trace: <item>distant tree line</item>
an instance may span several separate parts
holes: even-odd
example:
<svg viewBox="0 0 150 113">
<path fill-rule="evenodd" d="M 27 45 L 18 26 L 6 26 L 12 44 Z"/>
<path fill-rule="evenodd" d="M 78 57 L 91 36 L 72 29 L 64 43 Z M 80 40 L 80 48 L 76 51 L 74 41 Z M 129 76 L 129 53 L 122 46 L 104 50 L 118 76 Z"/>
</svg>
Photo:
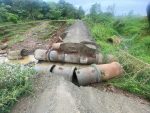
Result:
<svg viewBox="0 0 150 113">
<path fill-rule="evenodd" d="M 34 20 L 51 19 L 55 20 L 60 19 L 82 19 L 80 18 L 84 17 L 85 13 L 82 7 L 81 6 L 78 8 L 74 7 L 73 5 L 69 3 L 64 1 L 65 0 L 61 0 L 57 3 L 53 2 L 46 2 L 42 0 L 0 0 L 0 22 L 7 22 L 11 21 L 15 23 L 20 20 Z"/>
</svg>

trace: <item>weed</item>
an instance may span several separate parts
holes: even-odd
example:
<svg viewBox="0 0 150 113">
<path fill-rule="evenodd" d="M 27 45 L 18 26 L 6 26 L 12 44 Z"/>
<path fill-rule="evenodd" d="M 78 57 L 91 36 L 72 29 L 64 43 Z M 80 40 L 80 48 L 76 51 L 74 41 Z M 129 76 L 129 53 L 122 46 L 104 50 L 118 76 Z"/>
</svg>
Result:
<svg viewBox="0 0 150 113">
<path fill-rule="evenodd" d="M 129 17 L 125 17 L 119 18 L 119 22 L 117 18 L 110 18 L 113 20 L 108 20 L 111 22 L 103 22 L 99 21 L 95 23 L 95 20 L 92 20 L 90 17 L 85 19 L 86 22 L 89 27 L 92 34 L 97 43 L 101 48 L 101 52 L 105 54 L 112 54 L 118 57 L 120 63 L 123 65 L 125 72 L 123 77 L 115 79 L 108 81 L 108 83 L 110 83 L 115 86 L 141 96 L 150 100 L 150 64 L 147 63 L 150 63 L 150 39 L 149 34 L 147 30 L 148 23 L 145 20 L 145 18 Z M 116 46 L 117 45 L 110 44 L 106 41 L 108 38 L 113 36 L 114 35 L 121 35 L 122 39 L 120 40 L 122 40 L 121 44 Z"/>
<path fill-rule="evenodd" d="M 9 112 L 10 109 L 21 95 L 28 93 L 29 93 L 32 87 L 31 81 L 30 78 L 32 76 L 35 74 L 35 71 L 32 69 L 28 67 L 26 67 L 19 65 L 2 64 L 0 64 L 0 112 L 3 113 Z"/>
</svg>

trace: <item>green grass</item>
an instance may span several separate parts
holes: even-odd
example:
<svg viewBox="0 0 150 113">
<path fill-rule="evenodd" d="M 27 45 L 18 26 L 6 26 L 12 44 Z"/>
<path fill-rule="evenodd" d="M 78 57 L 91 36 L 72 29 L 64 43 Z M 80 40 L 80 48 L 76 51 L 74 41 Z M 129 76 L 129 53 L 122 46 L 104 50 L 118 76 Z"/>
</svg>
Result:
<svg viewBox="0 0 150 113">
<path fill-rule="evenodd" d="M 6 23 L 0 26 L 0 41 L 2 41 L 6 39 L 11 42 L 7 42 L 12 44 L 13 41 L 14 43 L 13 44 L 17 42 L 17 39 L 19 42 L 18 37 L 22 38 L 22 39 L 19 40 L 23 40 L 23 37 L 22 35 L 31 28 L 39 24 L 41 22 L 37 21 L 38 22 L 33 21 L 35 22 L 29 22 L 14 24 Z"/>
<path fill-rule="evenodd" d="M 30 93 L 31 89 L 32 89 L 32 85 L 30 77 L 32 77 L 35 73 L 36 72 L 32 69 L 28 67 L 26 67 L 19 65 L 2 64 L 0 64 L 0 113 L 5 113 L 9 112 L 11 108 L 20 96 Z"/>
<path fill-rule="evenodd" d="M 104 21 L 102 22 L 100 21 L 96 22 L 89 17 L 85 19 L 85 20 L 87 24 L 88 25 L 93 37 L 96 41 L 97 43 L 100 47 L 102 53 L 107 54 L 112 54 L 118 57 L 119 61 L 123 66 L 125 72 L 123 77 L 117 78 L 119 79 L 114 79 L 107 82 L 117 87 L 135 94 L 141 96 L 150 100 L 150 64 L 149 66 L 150 60 L 150 33 L 148 29 L 148 23 L 144 17 L 129 17 L 113 18 L 112 19 L 108 18 L 108 21 Z M 114 45 L 107 42 L 107 39 L 115 35 L 121 37 L 122 41 L 120 45 Z"/>
</svg>

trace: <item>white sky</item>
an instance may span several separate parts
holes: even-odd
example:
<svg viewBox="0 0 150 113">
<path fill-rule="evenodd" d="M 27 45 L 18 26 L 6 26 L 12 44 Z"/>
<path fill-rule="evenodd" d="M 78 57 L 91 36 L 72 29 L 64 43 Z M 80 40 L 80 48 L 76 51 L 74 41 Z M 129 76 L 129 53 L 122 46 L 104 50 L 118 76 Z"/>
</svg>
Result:
<svg viewBox="0 0 150 113">
<path fill-rule="evenodd" d="M 150 0 L 64 0 L 72 4 L 77 7 L 80 6 L 82 6 L 85 11 L 88 12 L 89 12 L 89 10 L 92 4 L 96 3 L 100 3 L 103 11 L 105 11 L 108 6 L 114 4 L 115 4 L 115 11 L 116 15 L 119 15 L 126 14 L 130 11 L 133 10 L 134 14 L 145 15 L 146 15 L 146 8 L 148 4 L 149 2 L 150 4 Z M 46 1 L 52 1 L 57 2 L 60 0 L 43 0 Z"/>
</svg>

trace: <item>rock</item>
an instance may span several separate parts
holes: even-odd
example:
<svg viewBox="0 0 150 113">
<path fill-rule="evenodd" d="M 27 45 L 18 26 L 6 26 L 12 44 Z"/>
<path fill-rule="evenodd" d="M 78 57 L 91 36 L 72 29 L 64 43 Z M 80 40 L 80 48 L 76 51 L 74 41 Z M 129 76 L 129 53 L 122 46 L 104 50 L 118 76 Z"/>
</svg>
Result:
<svg viewBox="0 0 150 113">
<path fill-rule="evenodd" d="M 8 59 L 11 60 L 15 60 L 23 58 L 22 57 L 21 52 L 23 51 L 21 50 L 16 50 L 12 51 L 8 51 Z"/>
<path fill-rule="evenodd" d="M 7 43 L 0 45 L 0 49 L 4 50 L 5 49 L 9 46 L 8 45 Z"/>
</svg>

